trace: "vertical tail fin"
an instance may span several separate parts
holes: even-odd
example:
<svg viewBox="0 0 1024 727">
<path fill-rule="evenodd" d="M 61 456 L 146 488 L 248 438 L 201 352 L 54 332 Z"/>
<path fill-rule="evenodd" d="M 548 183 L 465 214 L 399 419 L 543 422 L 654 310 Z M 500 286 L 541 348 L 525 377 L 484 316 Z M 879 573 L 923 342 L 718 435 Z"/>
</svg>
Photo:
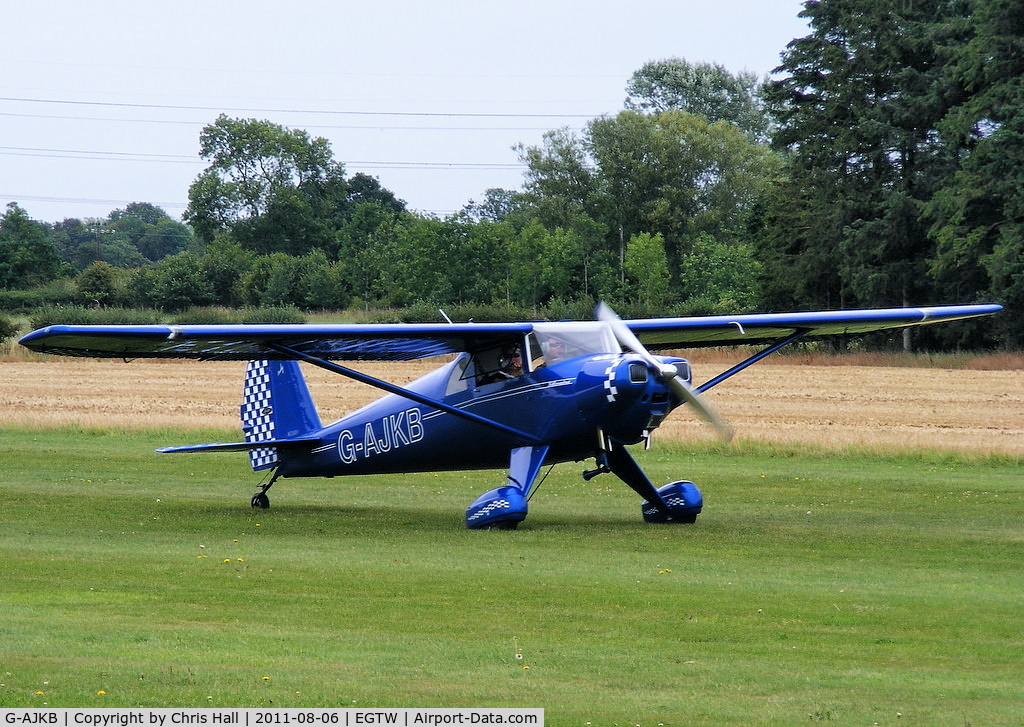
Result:
<svg viewBox="0 0 1024 727">
<path fill-rule="evenodd" d="M 257 442 L 298 437 L 321 428 L 321 422 L 297 361 L 263 361 L 249 361 L 246 372 L 242 404 L 239 411 L 246 442 Z M 249 450 L 253 470 L 261 470 L 276 466 L 279 462 L 278 449 L 273 447 Z"/>
</svg>

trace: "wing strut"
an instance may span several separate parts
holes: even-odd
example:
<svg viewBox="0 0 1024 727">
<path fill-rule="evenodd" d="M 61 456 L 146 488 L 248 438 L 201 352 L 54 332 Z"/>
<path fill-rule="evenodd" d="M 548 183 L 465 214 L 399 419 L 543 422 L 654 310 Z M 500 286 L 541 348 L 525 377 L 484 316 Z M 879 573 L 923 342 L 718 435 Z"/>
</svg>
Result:
<svg viewBox="0 0 1024 727">
<path fill-rule="evenodd" d="M 788 345 L 797 341 L 807 335 L 810 331 L 804 330 L 795 333 L 775 344 L 752 356 L 694 389 L 698 393 L 702 393 L 738 373 L 769 355 Z"/>
<path fill-rule="evenodd" d="M 369 375 L 305 353 L 291 347 L 275 343 L 269 343 L 268 347 L 289 357 L 306 362 L 324 369 L 425 405 L 519 438 L 534 445 L 543 444 L 542 440 L 533 435 L 485 417 L 455 407 L 433 398 L 387 382 Z"/>
</svg>

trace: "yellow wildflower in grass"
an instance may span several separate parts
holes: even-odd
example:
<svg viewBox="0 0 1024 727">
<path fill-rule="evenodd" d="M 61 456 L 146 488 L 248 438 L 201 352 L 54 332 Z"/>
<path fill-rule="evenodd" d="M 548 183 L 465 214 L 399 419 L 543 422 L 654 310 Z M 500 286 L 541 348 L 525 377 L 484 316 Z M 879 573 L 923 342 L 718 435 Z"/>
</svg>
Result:
<svg viewBox="0 0 1024 727">
<path fill-rule="evenodd" d="M 105 690 L 99 690 L 97 693 L 97 695 L 103 696 L 107 694 Z"/>
</svg>

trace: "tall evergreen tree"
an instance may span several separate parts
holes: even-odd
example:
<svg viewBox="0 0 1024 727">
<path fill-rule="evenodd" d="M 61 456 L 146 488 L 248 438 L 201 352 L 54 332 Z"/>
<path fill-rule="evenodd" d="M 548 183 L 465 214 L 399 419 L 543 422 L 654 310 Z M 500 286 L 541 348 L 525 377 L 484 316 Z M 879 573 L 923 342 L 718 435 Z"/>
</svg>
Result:
<svg viewBox="0 0 1024 727">
<path fill-rule="evenodd" d="M 777 71 L 787 75 L 769 85 L 766 95 L 780 123 L 773 142 L 789 154 L 787 193 L 781 202 L 785 211 L 763 229 L 761 243 L 770 250 L 767 271 L 775 268 L 779 259 L 806 255 L 816 263 L 808 272 L 820 282 L 802 289 L 810 298 L 788 301 L 801 306 L 844 305 L 900 305 L 928 300 L 932 293 L 926 273 L 934 246 L 919 215 L 938 183 L 953 167 L 954 159 L 935 130 L 953 99 L 939 54 L 941 35 L 957 29 L 966 11 L 955 2 L 940 0 L 807 0 L 801 15 L 810 21 L 811 34 L 791 42 Z"/>
<path fill-rule="evenodd" d="M 961 302 L 988 297 L 997 299 L 1007 307 L 1007 313 L 993 320 L 1005 344 L 1016 347 L 1024 346 L 1024 329 L 1019 322 L 1024 312 L 1024 82 L 1024 6 L 1017 0 L 971 0 L 970 22 L 962 23 L 961 30 L 967 41 L 943 48 L 948 61 L 947 73 L 959 92 L 957 102 L 938 125 L 943 138 L 956 150 L 960 165 L 956 173 L 946 177 L 926 210 L 937 245 L 931 268 L 945 295 Z"/>
</svg>

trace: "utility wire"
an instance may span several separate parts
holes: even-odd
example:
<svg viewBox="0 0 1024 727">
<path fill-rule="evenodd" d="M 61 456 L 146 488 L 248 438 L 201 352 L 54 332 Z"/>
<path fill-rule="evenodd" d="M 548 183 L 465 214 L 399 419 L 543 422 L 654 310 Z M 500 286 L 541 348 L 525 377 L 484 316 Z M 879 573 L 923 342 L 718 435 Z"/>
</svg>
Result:
<svg viewBox="0 0 1024 727">
<path fill-rule="evenodd" d="M 0 155 L 95 160 L 139 161 L 143 162 L 205 164 L 203 160 L 197 157 L 182 155 L 109 151 L 0 146 Z M 339 160 L 347 166 L 362 168 L 395 169 L 407 170 L 414 169 L 437 170 L 507 170 L 524 169 L 525 165 L 518 163 L 435 162 L 427 161 L 422 162 L 381 160 Z"/>
<path fill-rule="evenodd" d="M 436 131 L 445 132 L 449 131 L 464 132 L 529 132 L 550 130 L 549 126 L 459 126 L 371 124 L 367 125 L 347 124 L 338 125 L 317 123 L 304 126 L 315 129 L 384 131 Z M 152 119 L 134 118 L 122 118 L 20 113 L 0 111 L 0 116 L 5 117 L 58 120 L 161 124 L 199 127 L 210 124 L 208 120 L 180 120 L 156 118 Z"/>
<path fill-rule="evenodd" d="M 351 116 L 364 117 L 375 116 L 409 118 L 504 118 L 587 119 L 593 118 L 594 114 L 524 113 L 445 112 L 370 111 L 297 109 L 251 108 L 152 104 L 92 101 L 79 101 L 63 99 L 43 99 L 8 97 L 0 97 L 1 102 L 50 104 L 54 105 L 87 106 L 115 108 L 150 109 L 222 112 L 228 110 L 244 113 L 272 113 L 313 114 L 336 116 Z"/>
</svg>

